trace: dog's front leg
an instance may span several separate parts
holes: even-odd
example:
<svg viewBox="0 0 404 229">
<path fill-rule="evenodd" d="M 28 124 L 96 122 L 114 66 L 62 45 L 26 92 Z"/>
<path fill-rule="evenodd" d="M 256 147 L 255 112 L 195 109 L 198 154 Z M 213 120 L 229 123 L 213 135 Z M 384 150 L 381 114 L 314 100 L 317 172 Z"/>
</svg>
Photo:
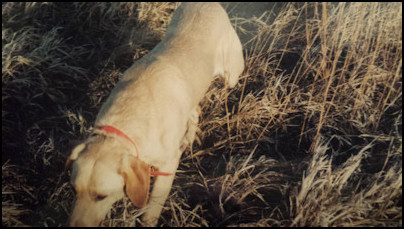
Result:
<svg viewBox="0 0 404 229">
<path fill-rule="evenodd" d="M 159 217 L 165 202 L 170 192 L 175 175 L 176 170 L 178 166 L 179 159 L 167 162 L 166 166 L 159 167 L 159 171 L 171 173 L 173 175 L 165 176 L 160 175 L 156 177 L 154 182 L 152 191 L 150 195 L 150 199 L 148 204 L 146 207 L 145 212 L 142 217 L 142 219 L 144 226 L 156 226 L 158 222 Z"/>
</svg>

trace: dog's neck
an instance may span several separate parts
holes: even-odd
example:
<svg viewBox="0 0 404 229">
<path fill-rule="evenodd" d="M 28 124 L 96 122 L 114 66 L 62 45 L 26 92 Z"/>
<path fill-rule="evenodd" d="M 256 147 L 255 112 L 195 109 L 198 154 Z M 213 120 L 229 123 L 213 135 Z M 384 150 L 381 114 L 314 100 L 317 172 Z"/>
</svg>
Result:
<svg viewBox="0 0 404 229">
<path fill-rule="evenodd" d="M 116 135 L 125 139 L 131 142 L 135 149 L 136 158 L 140 160 L 139 157 L 139 151 L 137 146 L 135 142 L 127 135 L 116 127 L 109 125 L 105 125 L 107 126 L 99 126 L 95 127 L 97 130 L 111 134 L 116 134 Z M 150 165 L 151 169 L 151 175 L 154 176 L 167 176 L 174 175 L 171 173 L 167 173 L 158 171 L 154 166 Z"/>
</svg>

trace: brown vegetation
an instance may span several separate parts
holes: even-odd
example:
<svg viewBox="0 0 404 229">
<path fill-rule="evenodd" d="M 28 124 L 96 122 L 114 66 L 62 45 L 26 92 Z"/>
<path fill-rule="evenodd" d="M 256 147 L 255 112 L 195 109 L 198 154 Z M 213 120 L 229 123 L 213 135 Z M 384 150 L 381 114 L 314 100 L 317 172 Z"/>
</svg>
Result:
<svg viewBox="0 0 404 229">
<path fill-rule="evenodd" d="M 184 153 L 171 192 L 160 220 L 160 225 L 169 226 L 397 226 L 402 226 L 402 3 L 304 3 L 283 5 L 276 17 L 269 13 L 248 19 L 233 18 L 232 22 L 241 36 L 245 33 L 244 26 L 253 25 L 258 29 L 245 46 L 246 69 L 236 87 L 231 90 L 225 88 L 222 81 L 217 79 L 201 103 L 202 113 L 200 119 L 200 144 L 196 143 Z M 72 207 L 73 193 L 63 166 L 73 140 L 82 139 L 88 135 L 98 110 L 120 76 L 131 64 L 152 49 L 163 36 L 171 16 L 178 4 L 164 3 L 2 3 L 2 226 L 64 226 Z M 116 203 L 104 221 L 105 226 L 138 226 L 140 213 L 127 198 Z"/>
</svg>

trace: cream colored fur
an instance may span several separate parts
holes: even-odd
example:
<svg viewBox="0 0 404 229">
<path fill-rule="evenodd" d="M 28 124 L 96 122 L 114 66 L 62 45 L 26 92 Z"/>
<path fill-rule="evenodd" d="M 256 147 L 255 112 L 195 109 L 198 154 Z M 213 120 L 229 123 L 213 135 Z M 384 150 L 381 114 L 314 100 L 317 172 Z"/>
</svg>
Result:
<svg viewBox="0 0 404 229">
<path fill-rule="evenodd" d="M 164 39 L 151 51 L 126 71 L 101 109 L 96 119 L 95 126 L 113 125 L 128 135 L 137 145 L 140 161 L 135 158 L 136 152 L 134 146 L 127 140 L 113 134 L 99 133 L 78 146 L 73 151 L 68 161 L 73 163 L 71 182 L 75 188 L 77 196 L 70 222 L 70 226 L 98 226 L 115 202 L 124 197 L 125 191 L 135 205 L 142 207 L 147 202 L 142 220 L 147 225 L 156 225 L 164 204 L 171 189 L 174 176 L 158 176 L 155 181 L 149 198 L 147 187 L 147 176 L 150 183 L 150 172 L 146 164 L 154 166 L 161 171 L 175 174 L 183 149 L 194 141 L 198 114 L 198 104 L 205 94 L 215 75 L 223 75 L 229 87 L 235 87 L 244 68 L 244 62 L 241 43 L 224 10 L 218 3 L 183 3 L 175 12 Z"/>
</svg>

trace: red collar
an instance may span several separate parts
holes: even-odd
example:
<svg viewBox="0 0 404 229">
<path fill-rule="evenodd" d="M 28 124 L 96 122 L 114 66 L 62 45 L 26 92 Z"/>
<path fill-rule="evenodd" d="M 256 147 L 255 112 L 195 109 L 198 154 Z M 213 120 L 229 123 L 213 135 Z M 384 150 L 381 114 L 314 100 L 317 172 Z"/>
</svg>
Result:
<svg viewBox="0 0 404 229">
<path fill-rule="evenodd" d="M 108 126 L 95 127 L 98 129 L 103 131 L 107 133 L 113 133 L 119 136 L 124 138 L 129 141 L 133 144 L 136 150 L 136 156 L 139 160 L 139 151 L 134 141 L 128 136 L 124 133 L 118 129 L 110 125 L 106 125 Z M 174 174 L 170 173 L 161 172 L 156 169 L 152 166 L 151 167 L 151 175 L 154 176 L 169 176 Z"/>
</svg>

